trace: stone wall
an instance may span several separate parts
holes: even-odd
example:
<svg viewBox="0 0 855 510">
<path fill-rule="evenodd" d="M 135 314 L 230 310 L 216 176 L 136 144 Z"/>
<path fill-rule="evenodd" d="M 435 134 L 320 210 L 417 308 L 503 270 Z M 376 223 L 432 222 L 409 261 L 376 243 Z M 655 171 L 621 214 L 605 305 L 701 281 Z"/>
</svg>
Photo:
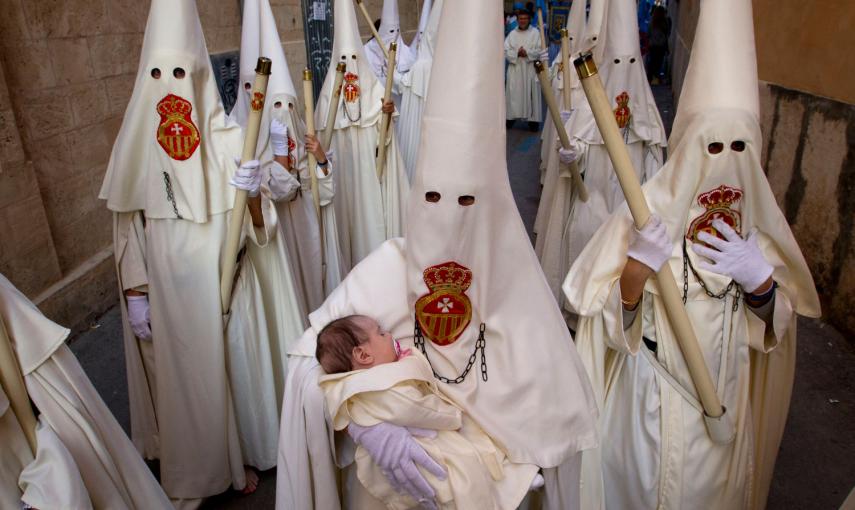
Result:
<svg viewBox="0 0 855 510">
<path fill-rule="evenodd" d="M 855 192 L 855 105 L 850 103 L 855 97 L 852 85 L 849 50 L 855 43 L 852 32 L 846 30 L 820 29 L 816 6 L 802 3 L 754 0 L 754 11 L 761 106 L 761 127 L 764 139 L 763 164 L 779 205 L 789 222 L 810 267 L 823 302 L 823 316 L 850 335 L 855 334 L 855 316 L 850 312 L 855 306 L 855 203 L 851 198 Z M 680 0 L 672 64 L 675 98 L 679 94 L 688 61 L 698 14 L 698 0 Z M 855 19 L 855 2 L 830 1 L 822 7 L 822 19 L 834 25 Z M 828 70 L 827 77 L 816 78 L 824 69 Z"/>
<path fill-rule="evenodd" d="M 132 91 L 150 3 L 146 0 L 0 0 L 0 123 L 0 272 L 37 302 L 44 312 L 56 321 L 79 329 L 116 302 L 117 294 L 111 247 L 111 215 L 97 196 L 115 138 Z M 198 6 L 210 53 L 237 50 L 240 42 L 240 0 L 199 0 Z M 294 80 L 297 84 L 306 61 L 300 0 L 271 0 Z M 410 37 L 418 23 L 420 0 L 399 0 L 404 35 Z M 369 12 L 379 17 L 383 0 L 366 0 Z"/>
</svg>

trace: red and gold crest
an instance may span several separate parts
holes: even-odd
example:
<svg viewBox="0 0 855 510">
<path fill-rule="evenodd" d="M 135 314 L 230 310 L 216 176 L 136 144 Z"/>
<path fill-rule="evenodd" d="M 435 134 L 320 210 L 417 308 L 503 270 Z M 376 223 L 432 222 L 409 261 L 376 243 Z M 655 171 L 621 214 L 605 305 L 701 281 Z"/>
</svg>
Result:
<svg viewBox="0 0 855 510">
<path fill-rule="evenodd" d="M 161 118 L 157 133 L 157 141 L 170 158 L 180 161 L 189 159 L 200 144 L 200 135 L 198 130 L 191 118 L 192 106 L 190 102 L 176 95 L 169 94 L 157 104 L 157 111 Z"/>
<path fill-rule="evenodd" d="M 264 108 L 265 96 L 263 93 L 257 91 L 253 93 L 252 99 L 250 104 L 252 111 L 260 111 Z"/>
<path fill-rule="evenodd" d="M 743 197 L 743 192 L 736 188 L 723 185 L 698 196 L 698 203 L 705 208 L 705 212 L 693 220 L 685 237 L 693 242 L 698 242 L 697 236 L 702 231 L 723 239 L 725 238 L 713 227 L 712 222 L 716 219 L 720 219 L 734 229 L 737 233 L 741 233 L 741 216 L 739 212 L 731 207 Z"/>
<path fill-rule="evenodd" d="M 615 118 L 619 128 L 623 129 L 628 125 L 631 117 L 631 110 L 628 105 L 630 98 L 627 92 L 625 91 L 615 97 L 617 104 L 617 106 L 614 111 Z"/>
<path fill-rule="evenodd" d="M 344 82 L 343 91 L 346 102 L 352 103 L 358 100 L 360 96 L 360 88 L 358 84 L 359 76 L 351 72 L 349 72 L 344 75 Z"/>
<path fill-rule="evenodd" d="M 416 318 L 423 334 L 436 344 L 442 346 L 454 343 L 460 336 L 470 323 L 472 315 L 472 308 L 471 303 L 465 292 L 470 286 L 472 282 L 472 271 L 456 262 L 447 262 L 442 264 L 429 267 L 423 273 L 424 281 L 431 292 L 419 298 L 415 305 Z"/>
</svg>

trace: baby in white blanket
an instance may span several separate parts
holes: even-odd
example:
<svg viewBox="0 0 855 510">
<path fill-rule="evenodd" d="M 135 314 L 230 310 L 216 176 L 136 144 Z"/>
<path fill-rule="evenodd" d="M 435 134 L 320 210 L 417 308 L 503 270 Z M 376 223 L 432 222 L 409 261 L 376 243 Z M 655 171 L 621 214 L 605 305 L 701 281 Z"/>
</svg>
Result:
<svg viewBox="0 0 855 510">
<path fill-rule="evenodd" d="M 483 430 L 439 390 L 429 364 L 421 353 L 404 348 L 372 318 L 354 315 L 332 321 L 318 335 L 316 357 L 328 375 L 321 378 L 319 383 L 325 394 L 327 405 L 336 430 L 347 429 L 358 445 L 355 457 L 358 478 L 368 492 L 394 510 L 404 510 L 418 507 L 448 509 L 516 509 L 530 488 L 543 485 L 536 465 L 511 463 Z M 377 464 L 387 464 L 382 457 L 399 449 L 387 438 L 367 437 L 368 441 L 360 437 L 364 431 L 383 423 L 407 428 L 418 445 L 427 453 L 433 459 L 416 459 L 418 469 L 435 493 L 435 501 L 416 500 L 409 494 L 426 491 L 410 490 L 396 491 L 390 480 L 405 488 L 409 479 L 397 470 L 386 472 Z"/>
</svg>

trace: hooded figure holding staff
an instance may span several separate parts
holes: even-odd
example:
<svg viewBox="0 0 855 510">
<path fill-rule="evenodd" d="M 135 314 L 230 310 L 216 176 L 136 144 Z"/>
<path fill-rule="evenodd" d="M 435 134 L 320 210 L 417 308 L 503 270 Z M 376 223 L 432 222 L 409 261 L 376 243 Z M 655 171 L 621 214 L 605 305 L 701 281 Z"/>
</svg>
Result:
<svg viewBox="0 0 855 510">
<path fill-rule="evenodd" d="M 335 0 L 335 28 L 332 57 L 315 109 L 316 128 L 320 131 L 326 128 L 328 108 L 338 108 L 330 148 L 334 152 L 338 169 L 332 173 L 336 192 L 333 201 L 337 221 L 342 264 L 346 272 L 385 240 L 403 234 L 409 185 L 394 131 L 390 129 L 386 140 L 379 140 L 379 128 L 382 115 L 384 88 L 372 71 L 362 47 L 353 2 L 349 0 Z M 379 142 L 387 145 L 385 170 L 379 179 L 375 161 Z M 333 90 L 338 63 L 345 63 L 344 83 L 341 95 L 336 95 Z"/>
<path fill-rule="evenodd" d="M 763 508 L 788 408 L 794 365 L 797 315 L 819 316 L 819 304 L 811 275 L 761 168 L 757 71 L 750 0 L 703 0 L 691 57 L 671 139 L 671 158 L 642 189 L 654 216 L 638 231 L 624 205 L 602 226 L 574 264 L 562 288 L 573 308 L 580 316 L 576 339 L 578 350 L 587 367 L 601 410 L 601 448 L 583 455 L 583 507 L 612 509 Z M 708 432 L 703 411 L 656 284 L 648 277 L 667 263 L 675 276 L 704 360 L 734 436 L 725 444 L 713 442 Z"/>
<path fill-rule="evenodd" d="M 395 64 L 395 74 L 407 73 L 415 61 L 417 56 L 416 49 L 405 44 L 401 35 L 400 20 L 398 0 L 384 0 L 380 22 L 377 32 L 382 40 L 372 37 L 363 47 L 368 62 L 375 76 L 381 83 L 386 80 L 388 65 L 383 47 L 388 51 L 389 45 L 393 42 L 397 42 L 397 53 Z M 398 95 L 395 100 L 396 104 L 400 104 L 400 96 Z"/>
<path fill-rule="evenodd" d="M 512 196 L 505 158 L 504 111 L 494 103 L 502 91 L 501 4 L 492 0 L 445 1 L 423 126 L 416 174 L 410 198 L 407 237 L 387 241 L 360 263 L 310 318 L 311 325 L 294 350 L 290 366 L 301 367 L 290 376 L 285 398 L 291 421 L 282 420 L 277 493 L 279 508 L 320 508 L 319 504 L 297 498 L 327 498 L 336 478 L 336 465 L 346 467 L 353 459 L 353 442 L 341 433 L 333 439 L 332 425 L 324 419 L 324 398 L 316 382 L 322 372 L 315 358 L 317 333 L 335 319 L 354 314 L 371 316 L 406 348 L 419 349 L 428 360 L 441 391 L 475 421 L 512 463 L 534 465 L 544 470 L 546 509 L 578 508 L 580 452 L 596 446 L 595 421 L 597 412 L 588 382 L 569 333 L 540 270 Z M 407 429 L 386 422 L 347 431 L 381 469 L 394 474 L 391 485 L 429 508 L 434 497 L 417 469 L 420 449 Z M 332 503 L 362 509 L 385 508 L 366 492 L 351 469 L 344 473 L 343 500 Z M 496 22 L 464 25 L 476 16 Z M 508 507 L 514 508 L 520 501 L 507 501 Z M 483 47 L 494 49 L 485 57 Z"/>
<path fill-rule="evenodd" d="M 239 126 L 227 120 L 217 89 L 195 2 L 191 0 L 154 0 L 151 6 L 136 84 L 113 150 L 100 195 L 114 213 L 114 249 L 121 292 L 133 440 L 145 458 L 160 458 L 161 485 L 177 507 L 195 508 L 205 498 L 230 488 L 253 490 L 251 470 L 245 469 L 230 377 L 249 378 L 236 381 L 243 388 L 269 380 L 273 355 L 258 356 L 256 351 L 270 351 L 265 313 L 290 306 L 285 303 L 266 303 L 250 257 L 241 257 L 231 302 L 232 316 L 226 334 L 220 292 L 224 247 L 237 188 L 250 195 L 242 233 L 245 242 L 263 246 L 276 232 L 276 213 L 272 203 L 260 193 L 262 176 L 256 160 L 237 167 L 233 158 L 241 153 L 243 135 Z M 246 362 L 244 370 L 235 370 L 238 358 Z M 263 405 L 260 398 L 247 404 Z"/>
</svg>

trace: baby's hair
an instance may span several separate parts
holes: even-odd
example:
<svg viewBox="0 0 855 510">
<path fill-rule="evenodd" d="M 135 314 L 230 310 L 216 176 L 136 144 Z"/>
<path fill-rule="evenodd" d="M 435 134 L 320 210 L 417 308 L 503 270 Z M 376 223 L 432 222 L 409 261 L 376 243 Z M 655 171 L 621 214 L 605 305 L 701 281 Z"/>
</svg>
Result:
<svg viewBox="0 0 855 510">
<path fill-rule="evenodd" d="M 368 336 L 357 320 L 364 316 L 358 315 L 350 315 L 333 321 L 326 325 L 320 332 L 317 338 L 316 357 L 327 374 L 348 372 L 353 370 L 352 357 L 353 349 L 368 341 Z"/>
</svg>

